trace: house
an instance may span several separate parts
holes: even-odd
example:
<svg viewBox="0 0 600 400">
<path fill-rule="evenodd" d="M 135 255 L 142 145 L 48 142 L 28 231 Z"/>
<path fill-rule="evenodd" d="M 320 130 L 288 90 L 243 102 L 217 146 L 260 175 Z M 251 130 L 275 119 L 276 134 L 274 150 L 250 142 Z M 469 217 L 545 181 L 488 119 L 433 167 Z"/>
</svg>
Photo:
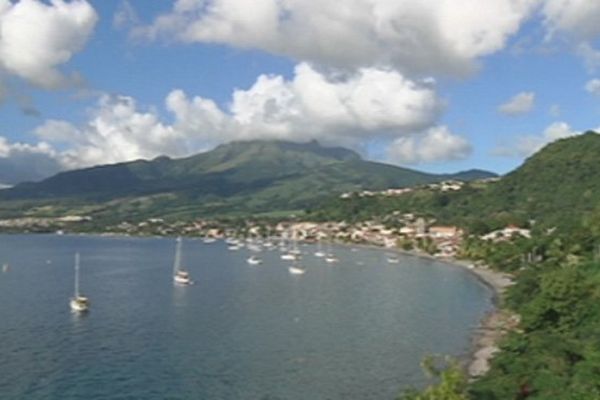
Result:
<svg viewBox="0 0 600 400">
<path fill-rule="evenodd" d="M 431 226 L 429 229 L 429 236 L 433 238 L 453 238 L 459 236 L 463 233 L 460 229 L 455 226 Z"/>
</svg>

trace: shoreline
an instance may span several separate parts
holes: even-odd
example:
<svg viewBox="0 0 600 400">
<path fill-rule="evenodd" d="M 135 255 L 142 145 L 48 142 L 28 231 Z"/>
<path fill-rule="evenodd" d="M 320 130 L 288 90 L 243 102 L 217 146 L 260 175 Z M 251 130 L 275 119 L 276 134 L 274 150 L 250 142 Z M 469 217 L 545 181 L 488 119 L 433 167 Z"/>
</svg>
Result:
<svg viewBox="0 0 600 400">
<path fill-rule="evenodd" d="M 471 343 L 470 348 L 462 364 L 469 380 L 472 381 L 485 375 L 490 370 L 490 363 L 494 356 L 499 350 L 498 343 L 507 330 L 515 321 L 515 316 L 501 307 L 502 298 L 507 288 L 514 284 L 513 275 L 492 270 L 485 266 L 479 266 L 468 260 L 462 260 L 451 258 L 438 258 L 425 253 L 397 250 L 401 254 L 414 256 L 437 261 L 461 268 L 469 272 L 492 291 L 492 309 L 486 313 L 475 328 L 471 336 Z"/>
<path fill-rule="evenodd" d="M 490 289 L 492 294 L 491 299 L 492 307 L 479 322 L 471 335 L 471 343 L 470 348 L 461 364 L 470 382 L 486 374 L 490 368 L 490 363 L 495 354 L 499 351 L 498 342 L 510 328 L 515 325 L 517 317 L 501 307 L 502 296 L 508 287 L 514 284 L 513 275 L 492 270 L 485 266 L 477 266 L 474 262 L 452 258 L 439 258 L 423 252 L 410 251 L 368 244 L 338 243 L 346 246 L 368 248 L 393 252 L 407 256 L 411 256 L 444 263 L 468 271 L 484 285 Z"/>
</svg>

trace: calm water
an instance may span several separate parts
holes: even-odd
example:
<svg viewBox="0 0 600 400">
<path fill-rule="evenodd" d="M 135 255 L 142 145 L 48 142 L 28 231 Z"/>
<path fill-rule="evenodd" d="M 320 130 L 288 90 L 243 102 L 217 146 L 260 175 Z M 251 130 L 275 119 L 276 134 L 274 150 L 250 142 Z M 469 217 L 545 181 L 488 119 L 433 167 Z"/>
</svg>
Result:
<svg viewBox="0 0 600 400">
<path fill-rule="evenodd" d="M 461 355 L 468 351 L 471 332 L 491 305 L 490 291 L 468 272 L 450 265 L 404 256 L 399 264 L 388 264 L 383 251 L 335 247 L 340 263 L 332 266 L 310 255 L 304 256 L 305 276 L 291 276 L 277 252 L 262 252 L 263 266 L 247 265 L 248 250 L 228 251 L 223 242 L 207 245 L 197 240 L 184 240 L 183 258 L 196 284 L 189 287 L 175 287 L 171 280 L 174 239 L 150 238 L 118 238 L 41 235 L 0 235 L 0 263 L 10 263 L 10 271 L 0 274 L 0 399 L 216 399 L 311 400 L 393 399 L 406 386 L 423 384 L 424 378 L 418 363 L 424 355 L 434 353 Z M 73 252 L 81 252 L 81 291 L 92 299 L 91 313 L 80 317 L 71 313 L 67 304 L 73 290 Z M 311 254 L 315 249 L 307 245 L 301 248 Z"/>
</svg>

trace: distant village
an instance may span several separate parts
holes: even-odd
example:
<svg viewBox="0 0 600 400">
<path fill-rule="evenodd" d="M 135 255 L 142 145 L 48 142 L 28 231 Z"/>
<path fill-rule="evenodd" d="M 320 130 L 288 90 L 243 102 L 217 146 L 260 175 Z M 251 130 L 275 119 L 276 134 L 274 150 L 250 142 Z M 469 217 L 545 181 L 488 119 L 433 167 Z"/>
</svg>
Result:
<svg viewBox="0 0 600 400">
<path fill-rule="evenodd" d="M 247 220 L 235 225 L 218 221 L 201 219 L 189 222 L 172 222 L 159 218 L 150 218 L 141 222 L 123 222 L 104 228 L 102 232 L 90 231 L 107 235 L 155 236 L 173 236 L 182 235 L 218 239 L 234 237 L 280 240 L 296 240 L 308 242 L 332 242 L 371 245 L 388 248 L 397 248 L 424 252 L 440 258 L 452 258 L 456 256 L 465 233 L 457 226 L 437 225 L 436 221 L 409 213 L 402 214 L 395 212 L 392 217 L 394 221 L 393 225 L 374 220 L 369 220 L 355 223 L 335 222 L 287 221 L 273 223 L 259 222 Z M 17 232 L 52 232 L 58 234 L 69 232 L 85 232 L 81 227 L 93 220 L 88 216 L 65 216 L 58 218 L 25 218 L 0 220 L 0 231 Z M 530 238 L 530 230 L 511 225 L 502 229 L 484 234 L 479 239 L 496 242 L 505 241 L 517 236 Z M 400 195 L 412 189 L 401 188 L 377 192 L 364 191 L 357 194 L 362 196 L 379 195 Z M 437 190 L 459 190 L 463 183 L 453 181 L 430 185 Z"/>
</svg>

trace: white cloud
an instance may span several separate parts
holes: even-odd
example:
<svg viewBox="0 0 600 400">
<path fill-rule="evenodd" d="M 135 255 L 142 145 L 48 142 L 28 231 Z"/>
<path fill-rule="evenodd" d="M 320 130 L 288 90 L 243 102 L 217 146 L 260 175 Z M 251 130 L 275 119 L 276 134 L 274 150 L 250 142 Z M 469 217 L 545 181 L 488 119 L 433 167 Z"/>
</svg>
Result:
<svg viewBox="0 0 600 400">
<path fill-rule="evenodd" d="M 129 1 L 125 0 L 119 4 L 115 13 L 113 17 L 113 26 L 118 29 L 122 29 L 131 26 L 135 26 L 139 24 L 139 18 L 135 10 Z"/>
<path fill-rule="evenodd" d="M 70 60 L 75 53 L 82 49 L 93 30 L 98 18 L 96 12 L 87 1 L 77 0 L 66 2 L 62 0 L 52 0 L 49 4 L 36 0 L 24 0 L 14 3 L 7 0 L 0 0 L 0 70 L 19 77 L 37 86 L 48 89 L 52 89 L 71 84 L 79 79 L 76 74 L 66 77 L 59 68 Z"/>
<path fill-rule="evenodd" d="M 521 92 L 516 95 L 503 104 L 498 107 L 498 111 L 504 114 L 513 116 L 525 114 L 529 112 L 533 109 L 535 102 L 535 93 L 531 92 Z"/>
<path fill-rule="evenodd" d="M 493 154 L 498 156 L 513 157 L 526 157 L 531 155 L 543 148 L 547 144 L 556 140 L 581 134 L 582 132 L 573 129 L 566 122 L 555 122 L 547 127 L 541 134 L 535 135 L 523 135 L 518 137 L 514 144 L 507 146 L 500 146 L 493 151 Z"/>
<path fill-rule="evenodd" d="M 296 67 L 294 79 L 286 81 L 280 76 L 260 76 L 249 90 L 235 90 L 230 110 L 235 127 L 235 139 L 264 137 L 297 140 L 317 139 L 348 144 L 373 136 L 396 136 L 431 126 L 437 118 L 442 105 L 429 81 L 420 83 L 414 82 L 393 71 L 370 68 L 365 68 L 342 80 L 334 80 L 318 72 L 307 64 L 301 64 Z"/>
<path fill-rule="evenodd" d="M 584 87 L 587 92 L 597 95 L 600 95 L 600 79 L 591 79 L 586 83 Z"/>
<path fill-rule="evenodd" d="M 585 66 L 587 70 L 591 73 L 595 72 L 600 66 L 600 51 L 596 49 L 590 44 L 586 42 L 584 42 L 577 45 L 576 50 L 576 54 L 582 58 Z"/>
<path fill-rule="evenodd" d="M 11 143 L 5 138 L 0 135 L 0 182 L 3 184 L 13 184 L 24 181 L 39 180 L 59 171 L 63 168 L 57 160 L 57 155 L 50 145 L 44 142 L 33 145 L 22 143 Z"/>
<path fill-rule="evenodd" d="M 249 89 L 235 89 L 228 107 L 222 108 L 213 101 L 199 96 L 191 97 L 181 90 L 173 90 L 165 97 L 165 110 L 172 115 L 172 122 L 165 122 L 156 109 L 141 109 L 131 97 L 104 95 L 90 112 L 89 121 L 79 127 L 65 121 L 49 120 L 35 129 L 34 133 L 41 139 L 53 144 L 67 145 L 68 149 L 55 155 L 65 169 L 155 157 L 159 155 L 184 156 L 208 149 L 218 144 L 234 140 L 263 139 L 278 139 L 302 142 L 317 139 L 327 144 L 339 144 L 359 148 L 373 141 L 387 141 L 408 135 L 416 135 L 435 124 L 443 106 L 434 89 L 434 82 L 429 79 L 419 82 L 408 80 L 397 72 L 383 69 L 365 68 L 353 74 L 333 79 L 319 72 L 307 64 L 301 64 L 296 67 L 294 77 L 288 81 L 281 76 L 261 75 Z M 433 140 L 440 141 L 448 138 L 448 132 L 437 133 L 431 130 L 423 143 L 427 144 Z"/>
<path fill-rule="evenodd" d="M 389 147 L 387 152 L 388 160 L 393 163 L 403 165 L 409 164 L 432 163 L 464 159 L 468 157 L 472 152 L 472 148 L 469 142 L 463 137 L 454 134 L 445 126 L 439 126 L 428 129 L 423 135 L 416 137 L 402 137 L 395 139 Z"/>
<path fill-rule="evenodd" d="M 37 128 L 33 131 L 40 137 L 54 143 L 59 142 L 67 142 L 71 145 L 69 149 L 59 154 L 60 163 L 67 168 L 75 168 L 87 166 L 133 160 L 142 158 L 149 159 L 163 154 L 176 155 L 181 155 L 185 154 L 182 144 L 181 135 L 170 126 L 163 124 L 154 111 L 139 111 L 134 98 L 123 96 L 111 96 L 105 95 L 100 98 L 97 106 L 91 113 L 89 122 L 81 127 L 72 126 L 69 122 L 50 120 Z"/>
<path fill-rule="evenodd" d="M 567 38 L 574 47 L 575 53 L 582 58 L 588 70 L 592 72 L 596 70 L 600 65 L 600 51 L 595 48 L 592 44 L 600 35 L 600 24 L 597 23 L 600 18 L 600 2 L 592 0 L 547 0 L 543 2 L 542 12 L 544 19 L 544 23 L 546 27 L 548 40 L 556 36 L 563 36 Z"/>
<path fill-rule="evenodd" d="M 545 18 L 545 23 L 550 35 L 554 34 L 559 31 L 565 32 L 580 39 L 587 40 L 591 39 L 600 34 L 600 26 L 597 21 L 600 20 L 600 2 L 592 0 L 544 0 L 542 11 Z"/>
<path fill-rule="evenodd" d="M 484 5 L 478 0 L 406 0 L 347 0 L 343 2 L 330 2 L 318 0 L 258 0 L 250 2 L 245 0 L 177 0 L 170 12 L 156 18 L 151 25 L 134 29 L 133 36 L 154 39 L 158 37 L 186 42 L 219 43 L 241 48 L 254 48 L 316 64 L 348 69 L 373 66 L 389 66 L 405 73 L 429 74 L 438 72 L 463 75 L 473 70 L 478 58 L 503 49 L 509 37 L 517 32 L 522 22 L 529 16 L 538 0 L 486 0 Z"/>
<path fill-rule="evenodd" d="M 187 148 L 196 150 L 231 140 L 256 139 L 277 139 L 297 141 L 317 139 L 325 143 L 357 146 L 376 138 L 393 138 L 427 128 L 436 122 L 444 103 L 438 98 L 430 80 L 418 83 L 411 81 L 394 71 L 366 68 L 342 79 L 332 79 L 304 63 L 296 67 L 294 77 L 289 81 L 280 76 L 260 75 L 250 89 L 235 89 L 227 109 L 222 109 L 211 100 L 200 97 L 189 98 L 182 90 L 174 90 L 167 96 L 166 107 L 176 116 L 173 128 L 187 139 Z"/>
</svg>

